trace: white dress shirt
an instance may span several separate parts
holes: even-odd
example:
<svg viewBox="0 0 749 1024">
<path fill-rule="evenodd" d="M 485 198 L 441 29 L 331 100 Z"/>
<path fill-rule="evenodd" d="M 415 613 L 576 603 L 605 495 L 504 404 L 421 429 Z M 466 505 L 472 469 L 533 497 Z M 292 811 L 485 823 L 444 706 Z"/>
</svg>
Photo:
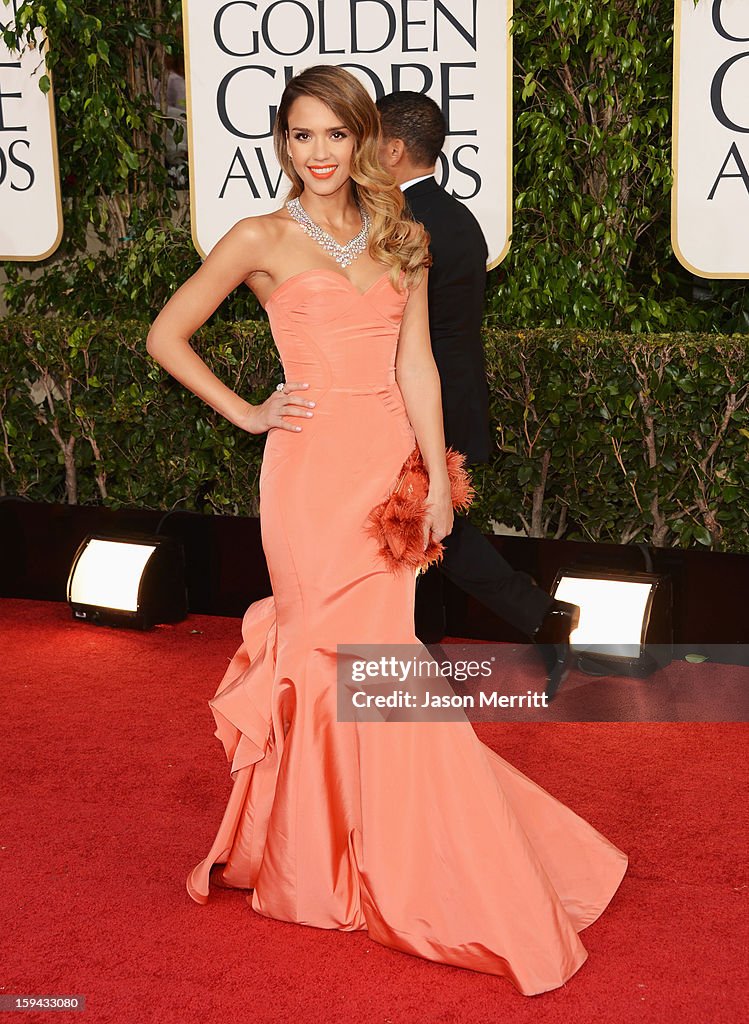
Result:
<svg viewBox="0 0 749 1024">
<path fill-rule="evenodd" d="M 433 173 L 429 173 L 412 179 L 403 183 L 399 186 L 402 192 L 409 187 L 419 182 L 427 179 L 433 177 Z"/>
</svg>

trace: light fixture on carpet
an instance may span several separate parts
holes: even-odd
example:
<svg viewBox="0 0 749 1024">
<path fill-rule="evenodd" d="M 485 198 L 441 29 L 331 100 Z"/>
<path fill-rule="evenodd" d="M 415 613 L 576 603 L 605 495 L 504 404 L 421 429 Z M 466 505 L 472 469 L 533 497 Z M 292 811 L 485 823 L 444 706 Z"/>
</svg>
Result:
<svg viewBox="0 0 749 1024">
<path fill-rule="evenodd" d="M 109 625 L 147 629 L 158 623 L 173 623 L 183 620 L 188 615 L 183 552 L 180 543 L 172 537 L 132 533 L 119 536 L 90 535 L 80 545 L 73 560 L 67 583 L 67 598 L 74 618 Z"/>
<path fill-rule="evenodd" d="M 569 568 L 558 571 L 552 590 L 553 598 L 580 606 L 580 620 L 577 628 L 571 633 L 570 644 L 579 668 L 592 674 L 626 675 L 644 677 L 672 661 L 672 599 L 670 578 L 656 573 L 627 572 Z"/>
</svg>

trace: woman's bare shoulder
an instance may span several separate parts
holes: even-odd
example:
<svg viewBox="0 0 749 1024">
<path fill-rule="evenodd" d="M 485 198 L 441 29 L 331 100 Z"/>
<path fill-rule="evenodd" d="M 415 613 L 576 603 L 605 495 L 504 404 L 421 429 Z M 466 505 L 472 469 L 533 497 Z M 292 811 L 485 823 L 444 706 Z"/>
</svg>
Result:
<svg viewBox="0 0 749 1024">
<path fill-rule="evenodd" d="M 258 270 L 263 270 L 270 255 L 279 251 L 279 247 L 284 243 L 286 231 L 291 220 L 283 208 L 268 214 L 245 217 L 236 222 L 222 237 L 208 256 L 212 263 L 220 259 L 227 259 L 245 268 L 248 273 Z"/>
<path fill-rule="evenodd" d="M 276 251 L 278 245 L 283 244 L 291 227 L 295 224 L 285 209 L 285 207 L 267 214 L 247 217 L 238 221 L 223 238 L 234 247 L 240 247 L 245 252 L 261 255 Z"/>
<path fill-rule="evenodd" d="M 290 219 L 284 208 L 266 214 L 250 216 L 238 220 L 223 238 L 246 244 L 265 244 L 279 239 Z"/>
</svg>

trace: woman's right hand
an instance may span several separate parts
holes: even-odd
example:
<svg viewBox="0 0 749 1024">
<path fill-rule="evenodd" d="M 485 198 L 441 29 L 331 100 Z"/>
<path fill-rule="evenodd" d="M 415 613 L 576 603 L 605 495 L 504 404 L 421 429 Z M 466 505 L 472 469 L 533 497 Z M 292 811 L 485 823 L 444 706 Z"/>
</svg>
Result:
<svg viewBox="0 0 749 1024">
<path fill-rule="evenodd" d="M 300 396 L 295 396 L 294 392 L 308 388 L 310 384 L 286 382 L 282 390 L 276 390 L 261 405 L 250 406 L 246 414 L 236 425 L 252 434 L 260 434 L 275 428 L 298 432 L 303 428 L 299 425 L 287 422 L 285 417 L 297 417 L 310 418 L 313 414 L 310 410 L 315 407 L 315 402 L 305 400 Z"/>
</svg>

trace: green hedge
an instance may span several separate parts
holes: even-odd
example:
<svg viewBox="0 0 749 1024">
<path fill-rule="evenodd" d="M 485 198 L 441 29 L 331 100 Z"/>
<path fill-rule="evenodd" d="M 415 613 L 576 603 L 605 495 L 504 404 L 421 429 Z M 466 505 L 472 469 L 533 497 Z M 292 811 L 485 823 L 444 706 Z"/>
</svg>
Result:
<svg viewBox="0 0 749 1024">
<path fill-rule="evenodd" d="M 746 523 L 749 512 L 749 339 L 744 336 L 688 335 L 639 336 L 569 331 L 501 331 L 486 327 L 485 336 L 497 449 L 491 464 L 473 471 L 479 494 L 472 516 L 485 528 L 492 519 L 536 536 L 620 543 L 643 541 L 659 546 L 708 546 L 718 550 L 749 551 Z M 257 513 L 257 482 L 264 439 L 239 432 L 161 371 L 145 352 L 145 324 L 10 318 L 0 324 L 0 429 L 3 444 L 0 491 L 42 501 L 191 510 L 251 515 Z M 203 327 L 194 342 L 222 379 L 255 402 L 264 399 L 280 377 L 280 366 L 265 322 Z"/>
</svg>

